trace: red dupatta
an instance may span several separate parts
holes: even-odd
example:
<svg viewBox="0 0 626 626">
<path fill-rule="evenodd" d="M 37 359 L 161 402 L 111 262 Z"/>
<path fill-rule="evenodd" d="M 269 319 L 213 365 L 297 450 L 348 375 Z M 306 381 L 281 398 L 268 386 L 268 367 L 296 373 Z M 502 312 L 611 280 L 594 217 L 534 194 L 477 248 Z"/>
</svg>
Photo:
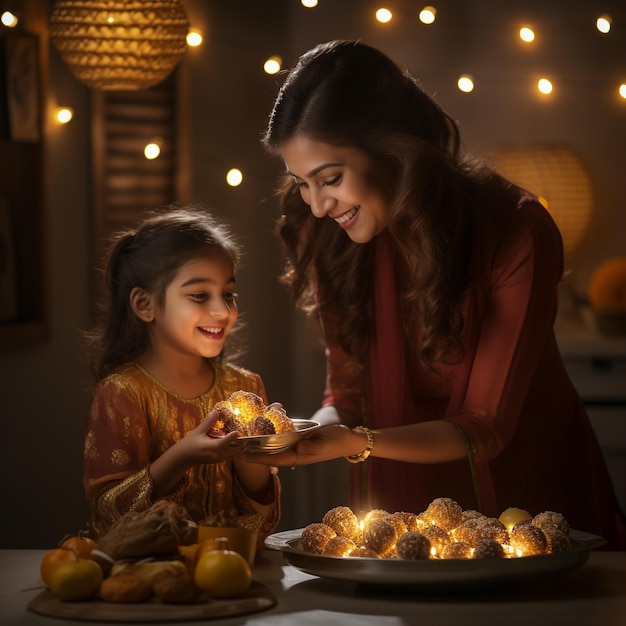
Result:
<svg viewBox="0 0 626 626">
<path fill-rule="evenodd" d="M 391 240 L 386 231 L 377 236 L 374 281 L 374 330 L 369 351 L 369 365 L 365 395 L 367 408 L 364 417 L 366 424 L 375 429 L 397 426 L 418 421 L 409 377 L 411 369 L 407 359 L 403 328 L 398 308 L 398 298 L 395 282 L 394 257 Z M 378 498 L 373 483 L 381 490 L 386 485 L 393 485 L 402 480 L 405 464 L 389 460 L 373 459 L 354 467 L 351 483 L 352 504 L 362 511 L 378 507 Z M 478 314 L 475 298 L 469 298 L 470 306 L 466 320 L 467 336 L 464 359 L 457 370 L 452 393 L 445 416 L 449 417 L 460 414 L 463 410 L 463 405 L 478 337 Z M 488 460 L 463 432 L 467 445 L 478 506 L 486 515 L 497 516 L 498 510 Z"/>
</svg>

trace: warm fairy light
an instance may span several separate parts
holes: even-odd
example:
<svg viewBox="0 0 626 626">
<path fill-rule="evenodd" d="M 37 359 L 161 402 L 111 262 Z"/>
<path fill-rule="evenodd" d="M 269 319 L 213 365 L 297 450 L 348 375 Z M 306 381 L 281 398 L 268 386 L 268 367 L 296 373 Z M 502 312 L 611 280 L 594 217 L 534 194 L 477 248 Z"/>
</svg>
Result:
<svg viewBox="0 0 626 626">
<path fill-rule="evenodd" d="M 233 187 L 239 186 L 243 180 L 243 175 L 241 171 L 236 168 L 232 168 L 227 172 L 226 177 L 227 184 Z"/>
<path fill-rule="evenodd" d="M 161 148 L 157 142 L 149 142 L 144 148 L 144 155 L 146 159 L 150 160 L 154 160 L 160 156 Z"/>
<path fill-rule="evenodd" d="M 605 34 L 609 33 L 611 29 L 612 22 L 612 18 L 607 15 L 603 15 L 598 17 L 596 21 L 596 27 L 599 32 Z"/>
<path fill-rule="evenodd" d="M 626 99 L 626 83 L 622 83 L 619 87 L 618 92 L 621 97 L 625 99 Z"/>
<path fill-rule="evenodd" d="M 272 56 L 267 59 L 264 64 L 264 71 L 268 74 L 272 75 L 277 73 L 281 70 L 282 64 L 282 58 L 279 56 Z"/>
<path fill-rule="evenodd" d="M 191 47 L 197 47 L 201 45 L 203 41 L 203 37 L 201 32 L 197 29 L 190 29 L 187 34 L 186 39 L 187 45 Z"/>
<path fill-rule="evenodd" d="M 73 117 L 73 109 L 69 107 L 58 107 L 55 111 L 55 119 L 57 123 L 62 125 L 70 122 Z"/>
<path fill-rule="evenodd" d="M 527 43 L 533 42 L 535 38 L 535 34 L 532 28 L 526 26 L 519 29 L 519 36 L 521 40 Z"/>
<path fill-rule="evenodd" d="M 306 8 L 313 8 L 317 6 L 319 1 L 315 0 L 301 0 L 301 5 Z"/>
<path fill-rule="evenodd" d="M 474 87 L 474 83 L 473 78 L 469 75 L 463 75 L 458 78 L 457 85 L 460 91 L 467 93 L 473 91 Z"/>
<path fill-rule="evenodd" d="M 437 12 L 435 8 L 431 6 L 427 6 L 420 10 L 418 17 L 420 21 L 425 24 L 429 25 L 435 22 Z"/>
<path fill-rule="evenodd" d="M 386 23 L 390 22 L 393 16 L 392 12 L 386 8 L 381 8 L 376 11 L 376 19 L 381 23 Z"/>
<path fill-rule="evenodd" d="M 540 78 L 537 83 L 537 88 L 539 92 L 545 95 L 551 94 L 553 90 L 553 86 L 551 81 L 546 78 Z"/>
<path fill-rule="evenodd" d="M 5 26 L 11 28 L 15 27 L 18 23 L 18 19 L 16 15 L 10 11 L 4 11 L 0 17 L 0 22 Z"/>
</svg>

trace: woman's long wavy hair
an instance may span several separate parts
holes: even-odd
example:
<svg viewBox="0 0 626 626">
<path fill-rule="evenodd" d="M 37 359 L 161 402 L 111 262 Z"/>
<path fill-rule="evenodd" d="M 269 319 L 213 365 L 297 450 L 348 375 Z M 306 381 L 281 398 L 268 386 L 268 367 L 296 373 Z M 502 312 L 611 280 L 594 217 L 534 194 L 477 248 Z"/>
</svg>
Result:
<svg viewBox="0 0 626 626">
<path fill-rule="evenodd" d="M 130 295 L 133 288 L 140 287 L 156 296 L 157 307 L 164 307 L 166 290 L 182 265 L 194 259 L 208 257 L 227 258 L 237 269 L 240 259 L 240 247 L 226 226 L 215 219 L 209 212 L 198 206 L 188 205 L 183 207 L 169 207 L 149 213 L 137 228 L 125 230 L 114 237 L 107 258 L 105 273 L 106 296 L 101 311 L 102 322 L 99 327 L 85 336 L 95 378 L 99 381 L 121 365 L 135 360 L 148 348 L 150 340 L 148 325 L 135 316 L 130 304 Z M 221 360 L 225 354 L 224 350 L 215 360 Z M 231 347 L 233 331 L 228 340 Z"/>
<path fill-rule="evenodd" d="M 405 333 L 423 365 L 433 371 L 435 362 L 456 362 L 461 358 L 463 321 L 460 306 L 469 278 L 471 214 L 469 207 L 476 181 L 489 175 L 488 171 L 461 156 L 458 126 L 421 88 L 415 79 L 380 51 L 355 40 L 324 43 L 304 54 L 286 78 L 274 104 L 263 142 L 268 152 L 279 156 L 281 143 L 298 134 L 325 143 L 362 150 L 380 165 L 381 171 L 392 170 L 392 189 L 382 190 L 390 198 L 388 230 L 393 242 L 399 302 Z M 281 215 L 276 228 L 286 247 L 288 258 L 283 278 L 298 306 L 324 321 L 334 319 L 338 325 L 337 339 L 345 350 L 364 362 L 371 328 L 373 261 L 373 242 L 356 244 L 330 219 L 315 219 L 291 177 L 286 176 L 278 191 Z"/>
</svg>

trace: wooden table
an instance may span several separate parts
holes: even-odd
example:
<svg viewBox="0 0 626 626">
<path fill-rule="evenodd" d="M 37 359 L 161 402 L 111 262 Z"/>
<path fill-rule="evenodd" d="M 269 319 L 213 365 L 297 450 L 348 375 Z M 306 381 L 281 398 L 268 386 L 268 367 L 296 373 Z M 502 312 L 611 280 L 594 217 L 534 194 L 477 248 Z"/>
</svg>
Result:
<svg viewBox="0 0 626 626">
<path fill-rule="evenodd" d="M 278 601 L 274 607 L 261 612 L 227 618 L 184 622 L 188 624 L 279 626 L 339 625 L 344 626 L 405 626 L 410 625 L 435 626 L 515 626 L 564 625 L 622 626 L 626 624 L 626 552 L 592 551 L 588 562 L 577 570 L 543 581 L 531 581 L 509 587 L 451 594 L 400 594 L 368 590 L 353 583 L 317 578 L 288 565 L 279 551 L 267 550 L 256 560 L 252 577 L 267 587 Z M 40 591 L 39 564 L 45 552 L 41 550 L 1 550 L 0 555 L 0 624 L 9 626 L 34 625 L 87 624 L 87 622 L 52 618 L 27 611 L 28 604 Z"/>
</svg>

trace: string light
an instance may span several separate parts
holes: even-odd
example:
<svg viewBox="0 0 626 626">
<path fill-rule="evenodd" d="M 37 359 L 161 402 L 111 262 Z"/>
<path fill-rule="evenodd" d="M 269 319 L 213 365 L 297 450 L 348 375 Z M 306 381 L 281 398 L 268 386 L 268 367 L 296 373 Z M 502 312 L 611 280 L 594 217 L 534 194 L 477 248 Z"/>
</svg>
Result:
<svg viewBox="0 0 626 626">
<path fill-rule="evenodd" d="M 534 41 L 535 37 L 535 34 L 533 29 L 527 26 L 525 26 L 520 28 L 519 32 L 519 36 L 522 41 L 526 43 L 530 43 Z"/>
<path fill-rule="evenodd" d="M 603 15 L 598 17 L 596 21 L 596 27 L 599 32 L 605 34 L 609 33 L 611 29 L 612 21 L 611 17 L 607 15 Z"/>
<path fill-rule="evenodd" d="M 419 13 L 418 17 L 421 22 L 427 25 L 429 25 L 435 22 L 437 10 L 431 6 L 425 6 Z"/>
<path fill-rule="evenodd" d="M 158 140 L 154 140 L 147 144 L 144 148 L 144 155 L 146 159 L 150 160 L 154 160 L 160 156 L 161 150 Z"/>
<path fill-rule="evenodd" d="M 468 93 L 474 90 L 474 83 L 473 78 L 469 75 L 465 74 L 465 75 L 460 76 L 457 82 L 457 86 L 461 92 Z"/>
<path fill-rule="evenodd" d="M 18 19 L 16 15 L 12 12 L 7 10 L 8 11 L 4 11 L 0 17 L 0 22 L 5 26 L 9 28 L 14 28 L 18 23 Z"/>
<path fill-rule="evenodd" d="M 186 42 L 188 46 L 193 47 L 197 47 L 201 45 L 203 41 L 203 37 L 201 32 L 197 29 L 194 28 L 189 30 L 186 37 Z"/>
<path fill-rule="evenodd" d="M 625 99 L 626 99 L 626 83 L 622 83 L 619 87 L 618 91 L 620 96 Z"/>
<path fill-rule="evenodd" d="M 236 168 L 232 168 L 227 172 L 226 176 L 226 180 L 227 184 L 233 187 L 239 186 L 243 180 L 243 175 L 241 171 Z"/>
<path fill-rule="evenodd" d="M 268 74 L 272 75 L 277 73 L 281 70 L 282 64 L 282 58 L 279 56 L 272 56 L 267 59 L 264 64 L 264 71 Z"/>
<path fill-rule="evenodd" d="M 539 92 L 545 95 L 551 94 L 553 90 L 553 84 L 549 79 L 545 78 L 540 78 L 537 83 L 537 88 Z"/>
<path fill-rule="evenodd" d="M 58 124 L 62 125 L 66 124 L 72 120 L 74 112 L 72 108 L 70 107 L 61 106 L 56 108 L 54 115 L 55 119 Z"/>
<path fill-rule="evenodd" d="M 376 12 L 376 19 L 381 23 L 387 23 L 391 21 L 393 17 L 392 13 L 389 9 L 385 8 L 379 8 Z"/>
</svg>

